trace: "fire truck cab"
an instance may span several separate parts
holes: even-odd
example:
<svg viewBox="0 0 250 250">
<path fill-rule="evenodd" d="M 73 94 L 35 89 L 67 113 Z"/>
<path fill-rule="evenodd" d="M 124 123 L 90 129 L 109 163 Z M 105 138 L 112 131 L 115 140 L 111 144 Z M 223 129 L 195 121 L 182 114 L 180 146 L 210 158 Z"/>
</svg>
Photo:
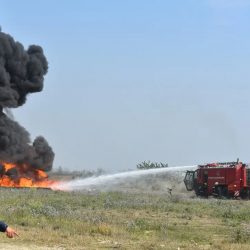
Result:
<svg viewBox="0 0 250 250">
<path fill-rule="evenodd" d="M 250 198 L 250 170 L 246 165 L 241 162 L 237 161 L 238 162 L 232 162 L 214 163 L 202 165 L 198 165 L 198 168 L 194 171 L 187 171 L 184 180 L 184 182 L 188 191 L 195 191 L 196 195 L 199 196 L 207 197 L 211 195 L 219 197 L 232 197 L 236 198 L 239 197 L 246 198 Z"/>
</svg>

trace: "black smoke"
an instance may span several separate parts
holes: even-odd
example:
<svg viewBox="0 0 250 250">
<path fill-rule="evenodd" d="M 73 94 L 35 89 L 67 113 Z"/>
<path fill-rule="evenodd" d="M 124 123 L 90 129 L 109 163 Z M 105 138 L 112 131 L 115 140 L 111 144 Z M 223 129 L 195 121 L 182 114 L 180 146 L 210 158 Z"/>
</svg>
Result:
<svg viewBox="0 0 250 250">
<path fill-rule="evenodd" d="M 3 113 L 3 108 L 16 108 L 22 105 L 26 102 L 27 96 L 31 93 L 40 92 L 43 88 L 44 76 L 47 72 L 48 68 L 48 63 L 41 46 L 31 45 L 26 51 L 22 44 L 14 40 L 10 35 L 3 33 L 0 28 L 0 161 L 4 161 L 21 164 L 24 163 L 29 165 L 34 168 L 47 171 L 51 170 L 54 158 L 54 154 L 52 149 L 44 138 L 40 136 L 35 139 L 33 143 L 31 143 L 29 134 L 26 129 L 21 126 L 15 121 Z"/>
</svg>

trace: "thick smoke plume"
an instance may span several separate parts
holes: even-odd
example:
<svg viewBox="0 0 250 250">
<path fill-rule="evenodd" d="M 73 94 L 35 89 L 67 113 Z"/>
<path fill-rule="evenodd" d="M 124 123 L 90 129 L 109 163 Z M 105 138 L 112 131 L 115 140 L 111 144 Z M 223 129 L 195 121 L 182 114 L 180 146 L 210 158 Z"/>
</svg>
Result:
<svg viewBox="0 0 250 250">
<path fill-rule="evenodd" d="M 17 42 L 9 35 L 0 31 L 0 161 L 4 161 L 12 163 L 23 164 L 23 163 L 27 164 L 31 167 L 47 171 L 51 170 L 54 157 L 54 154 L 51 148 L 43 137 L 39 136 L 34 141 L 32 145 L 30 141 L 30 136 L 26 129 L 21 126 L 3 112 L 3 109 L 16 108 L 22 105 L 26 102 L 27 95 L 31 93 L 42 91 L 43 87 L 44 76 L 47 72 L 48 68 L 48 63 L 41 47 L 39 46 L 31 45 L 26 51 L 21 43 Z"/>
</svg>

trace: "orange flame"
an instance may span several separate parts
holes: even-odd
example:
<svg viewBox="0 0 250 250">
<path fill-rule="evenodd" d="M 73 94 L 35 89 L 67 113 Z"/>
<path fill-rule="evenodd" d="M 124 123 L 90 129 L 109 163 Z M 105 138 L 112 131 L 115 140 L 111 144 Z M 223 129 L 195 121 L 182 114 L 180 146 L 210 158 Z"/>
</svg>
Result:
<svg viewBox="0 0 250 250">
<path fill-rule="evenodd" d="M 57 181 L 52 180 L 48 180 L 48 175 L 42 170 L 30 167 L 29 165 L 23 164 L 19 164 L 11 163 L 0 161 L 0 187 L 28 187 L 45 188 L 49 188 L 53 185 L 57 183 Z"/>
</svg>

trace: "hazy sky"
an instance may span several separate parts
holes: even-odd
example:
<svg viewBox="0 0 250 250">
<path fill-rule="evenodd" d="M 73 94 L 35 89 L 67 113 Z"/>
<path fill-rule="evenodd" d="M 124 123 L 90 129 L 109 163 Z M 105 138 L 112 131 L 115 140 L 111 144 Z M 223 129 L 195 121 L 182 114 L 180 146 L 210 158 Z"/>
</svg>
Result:
<svg viewBox="0 0 250 250">
<path fill-rule="evenodd" d="M 0 23 L 2 31 L 10 34 L 27 48 L 31 44 L 37 44 L 42 46 L 49 62 L 49 71 L 46 76 L 44 91 L 29 96 L 25 105 L 20 108 L 13 110 L 16 120 L 30 132 L 33 140 L 37 135 L 44 135 L 56 153 L 55 167 L 61 166 L 70 169 L 102 169 L 116 171 L 136 168 L 137 163 L 146 160 L 168 163 L 172 165 L 182 165 L 218 161 L 230 161 L 240 157 L 242 161 L 250 162 L 250 69 L 250 0 L 236 0 L 123 0 L 97 0 L 51 1 L 46 0 L 32 1 L 0 0 Z"/>
</svg>

